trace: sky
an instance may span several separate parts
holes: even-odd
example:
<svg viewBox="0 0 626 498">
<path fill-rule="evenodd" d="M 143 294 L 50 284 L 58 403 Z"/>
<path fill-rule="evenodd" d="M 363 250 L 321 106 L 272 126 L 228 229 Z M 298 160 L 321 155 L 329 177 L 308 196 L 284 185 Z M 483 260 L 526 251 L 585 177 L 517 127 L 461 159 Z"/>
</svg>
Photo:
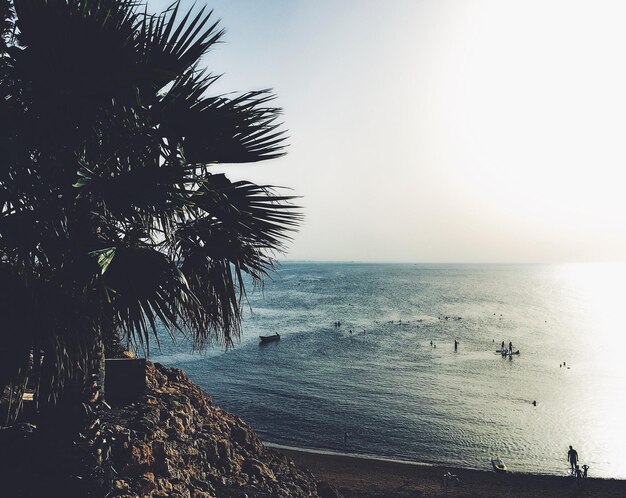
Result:
<svg viewBox="0 0 626 498">
<path fill-rule="evenodd" d="M 626 260 L 626 29 L 626 1 L 395 0 L 390 2 L 362 0 L 215 0 L 208 3 L 227 31 L 223 41 L 202 60 L 212 73 L 224 73 L 212 91 L 218 93 L 274 88 L 290 136 L 288 154 L 280 159 L 248 165 L 227 165 L 222 168 L 230 178 L 290 187 L 300 198 L 305 220 L 283 258 L 293 260 L 432 262 L 549 262 Z M 170 2 L 149 0 L 150 10 L 165 8 Z"/>
</svg>

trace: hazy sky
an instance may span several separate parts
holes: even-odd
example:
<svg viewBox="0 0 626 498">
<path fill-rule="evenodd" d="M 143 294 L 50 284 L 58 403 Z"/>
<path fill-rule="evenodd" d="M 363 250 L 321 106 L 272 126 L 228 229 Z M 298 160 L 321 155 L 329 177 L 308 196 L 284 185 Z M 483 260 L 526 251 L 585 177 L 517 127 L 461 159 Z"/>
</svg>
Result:
<svg viewBox="0 0 626 498">
<path fill-rule="evenodd" d="M 626 1 L 446 1 L 222 0 L 209 2 L 227 30 L 224 43 L 212 51 L 204 61 L 214 73 L 226 73 L 215 88 L 218 93 L 273 87 L 291 137 L 288 156 L 271 162 L 225 168 L 231 177 L 292 187 L 303 199 L 305 221 L 288 252 L 287 259 L 441 262 L 516 262 L 626 260 L 626 45 Z M 170 3 L 150 1 L 153 10 Z"/>
</svg>

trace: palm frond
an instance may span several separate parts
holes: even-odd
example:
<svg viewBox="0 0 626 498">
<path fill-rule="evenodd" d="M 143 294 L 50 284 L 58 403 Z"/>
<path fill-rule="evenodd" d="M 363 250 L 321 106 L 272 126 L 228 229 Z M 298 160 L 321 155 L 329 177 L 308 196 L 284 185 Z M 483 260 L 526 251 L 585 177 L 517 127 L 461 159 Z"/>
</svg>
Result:
<svg viewBox="0 0 626 498">
<path fill-rule="evenodd" d="M 137 41 L 138 50 L 142 57 L 142 62 L 149 70 L 154 82 L 155 89 L 160 89 L 166 84 L 183 74 L 189 67 L 193 67 L 206 52 L 222 38 L 224 30 L 218 28 L 219 21 L 210 22 L 213 11 L 206 13 L 206 7 L 201 8 L 194 16 L 192 7 L 179 19 L 180 5 L 179 0 L 163 13 L 157 16 L 144 15 L 139 21 L 136 28 L 138 34 Z"/>
<path fill-rule="evenodd" d="M 15 15 L 11 0 L 0 0 L 0 53 L 4 53 L 8 47 L 8 43 L 14 27 Z"/>
<path fill-rule="evenodd" d="M 120 246 L 112 249 L 106 269 L 103 273 L 102 283 L 107 290 L 110 297 L 110 305 L 116 324 L 129 340 L 137 343 L 148 351 L 152 336 L 158 343 L 157 323 L 162 323 L 170 332 L 183 329 L 183 311 L 193 299 L 182 275 L 174 263 L 161 252 L 153 248 L 140 246 L 130 247 Z"/>
<path fill-rule="evenodd" d="M 152 112 L 159 115 L 161 123 L 160 129 L 164 137 L 174 143 L 180 143 L 187 161 L 195 164 L 255 162 L 279 157 L 284 154 L 286 136 L 278 119 L 281 109 L 266 105 L 276 97 L 268 90 L 248 92 L 230 99 L 224 96 L 214 97 L 201 96 L 217 78 L 211 75 L 190 71 L 178 79 L 172 87 L 153 108 Z"/>
<path fill-rule="evenodd" d="M 242 299 L 245 295 L 243 273 L 249 274 L 256 280 L 262 279 L 273 267 L 272 253 L 283 249 L 283 244 L 290 238 L 289 233 L 295 229 L 300 218 L 296 207 L 290 204 L 294 197 L 277 195 L 268 187 L 259 186 L 248 182 L 231 182 L 223 175 L 209 175 L 194 197 L 189 219 L 178 226 L 172 248 L 174 259 L 180 262 L 180 267 L 191 290 L 201 306 L 188 309 L 188 321 L 194 325 L 195 336 L 199 345 L 216 339 L 228 344 L 238 337 Z"/>
</svg>

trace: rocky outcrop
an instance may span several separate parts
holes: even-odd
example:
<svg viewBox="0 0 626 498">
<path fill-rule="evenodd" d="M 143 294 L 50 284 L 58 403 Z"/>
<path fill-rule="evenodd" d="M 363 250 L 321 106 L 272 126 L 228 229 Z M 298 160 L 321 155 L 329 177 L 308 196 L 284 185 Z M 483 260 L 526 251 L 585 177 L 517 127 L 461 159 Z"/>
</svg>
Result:
<svg viewBox="0 0 626 498">
<path fill-rule="evenodd" d="M 212 405 L 210 397 L 188 379 L 183 371 L 147 363 L 147 393 L 131 405 L 111 408 L 102 405 L 93 412 L 86 427 L 76 435 L 70 443 L 43 443 L 35 428 L 13 428 L 11 435 L 5 434 L 4 443 L 11 439 L 34 452 L 38 449 L 47 452 L 56 451 L 60 463 L 50 462 L 48 471 L 31 467 L 32 471 L 39 474 L 38 483 L 48 482 L 47 487 L 60 486 L 59 493 L 45 496 L 56 496 L 161 497 L 200 498 L 217 497 L 337 497 L 339 493 L 326 483 L 321 483 L 309 472 L 299 468 L 286 457 L 264 446 L 254 432 L 236 416 Z M 20 491 L 22 496 L 30 496 L 25 482 Z"/>
</svg>

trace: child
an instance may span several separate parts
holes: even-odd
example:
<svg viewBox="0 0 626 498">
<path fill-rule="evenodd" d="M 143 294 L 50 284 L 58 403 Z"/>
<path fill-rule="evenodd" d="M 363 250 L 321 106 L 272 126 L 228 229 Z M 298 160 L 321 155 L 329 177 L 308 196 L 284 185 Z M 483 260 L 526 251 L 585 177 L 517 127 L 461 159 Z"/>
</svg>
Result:
<svg viewBox="0 0 626 498">
<path fill-rule="evenodd" d="M 585 464 L 585 465 L 582 466 L 583 476 L 582 474 L 583 479 L 585 479 L 587 478 L 587 474 L 589 467 L 589 466 Z"/>
<path fill-rule="evenodd" d="M 579 465 L 576 465 L 575 468 L 575 474 L 577 481 L 578 486 L 581 487 L 582 485 L 582 481 L 583 475 Z"/>
</svg>

